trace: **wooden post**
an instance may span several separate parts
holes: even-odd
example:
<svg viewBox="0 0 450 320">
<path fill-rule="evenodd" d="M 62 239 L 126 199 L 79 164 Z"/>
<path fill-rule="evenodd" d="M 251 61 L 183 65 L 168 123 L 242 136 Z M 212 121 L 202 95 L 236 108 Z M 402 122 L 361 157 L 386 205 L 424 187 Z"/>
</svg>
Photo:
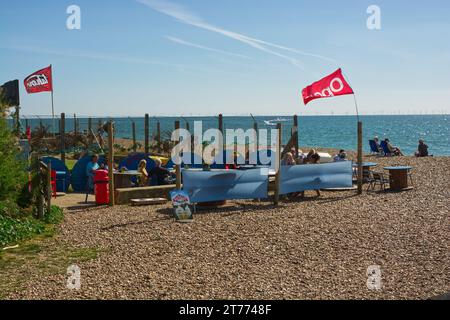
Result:
<svg viewBox="0 0 450 320">
<path fill-rule="evenodd" d="M 51 209 L 52 191 L 51 178 L 51 174 L 52 168 L 51 163 L 50 161 L 47 165 L 47 179 L 46 184 L 47 182 L 48 197 L 47 210 L 47 214 L 49 214 Z"/>
<path fill-rule="evenodd" d="M 92 118 L 89 118 L 88 121 L 88 141 L 89 145 L 91 145 L 93 141 L 92 140 L 93 136 L 92 138 Z"/>
<path fill-rule="evenodd" d="M 223 133 L 224 128 L 223 123 L 223 115 L 221 114 L 219 114 L 218 119 L 218 128 L 222 135 L 221 141 L 219 143 L 221 144 L 221 148 L 224 152 L 225 150 L 225 141 Z M 233 152 L 235 149 L 233 145 L 233 147 Z"/>
<path fill-rule="evenodd" d="M 16 106 L 15 116 L 16 124 L 16 129 L 15 127 L 16 134 L 19 138 L 21 133 L 20 127 L 21 129 L 20 120 L 20 106 Z"/>
<path fill-rule="evenodd" d="M 299 155 L 299 147 L 298 130 L 298 116 L 296 115 L 294 115 L 294 119 L 293 134 L 294 140 L 293 140 L 295 151 L 295 159 L 298 159 Z"/>
<path fill-rule="evenodd" d="M 114 127 L 112 121 L 109 121 L 108 124 L 108 164 L 109 168 L 108 172 L 109 182 L 109 205 L 114 207 L 115 203 L 115 198 L 114 177 L 114 173 L 113 175 L 114 169 Z"/>
<path fill-rule="evenodd" d="M 181 190 L 181 165 L 177 165 L 175 166 L 176 172 L 176 188 L 177 190 Z M 180 127 L 180 123 L 179 121 L 175 121 L 175 130 L 178 130 Z M 180 138 L 178 134 L 176 137 L 176 143 L 179 143 Z"/>
<path fill-rule="evenodd" d="M 161 146 L 161 132 L 160 121 L 157 121 L 157 141 L 158 147 L 157 145 L 158 153 L 160 153 L 162 149 Z"/>
<path fill-rule="evenodd" d="M 74 130 L 75 138 L 78 134 L 77 125 L 77 121 L 76 114 L 74 114 L 74 121 L 73 119 L 74 123 Z"/>
<path fill-rule="evenodd" d="M 102 119 L 98 119 L 98 125 L 99 145 L 102 150 L 104 147 L 104 140 L 101 134 L 99 133 L 102 132 L 103 132 L 102 127 L 103 127 L 103 123 Z"/>
<path fill-rule="evenodd" d="M 145 156 L 148 157 L 149 155 L 149 115 L 147 114 L 145 114 L 145 121 L 144 125 L 145 135 Z"/>
<path fill-rule="evenodd" d="M 362 132 L 362 122 L 358 122 L 358 153 L 357 157 L 358 167 L 358 193 L 360 196 L 363 192 L 363 159 Z"/>
<path fill-rule="evenodd" d="M 281 156 L 282 148 L 281 143 L 282 145 L 282 124 L 278 122 L 277 127 L 278 135 L 278 139 L 276 149 L 276 162 L 275 167 L 276 171 L 275 182 L 274 205 L 278 206 L 279 204 L 280 181 Z"/>
<path fill-rule="evenodd" d="M 137 153 L 136 152 L 137 150 L 136 139 L 136 125 L 135 121 L 132 121 L 132 131 L 133 147 L 133 152 Z"/>
<path fill-rule="evenodd" d="M 61 161 L 65 164 L 66 157 L 65 154 L 65 113 L 61 113 L 60 126 L 60 139 L 61 157 Z"/>
</svg>

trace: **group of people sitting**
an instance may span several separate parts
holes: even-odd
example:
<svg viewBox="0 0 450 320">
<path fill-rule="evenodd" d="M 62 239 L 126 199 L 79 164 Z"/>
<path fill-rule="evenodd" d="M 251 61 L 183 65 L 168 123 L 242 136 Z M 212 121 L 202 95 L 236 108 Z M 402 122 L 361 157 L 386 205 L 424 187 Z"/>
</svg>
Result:
<svg viewBox="0 0 450 320">
<path fill-rule="evenodd" d="M 404 154 L 401 149 L 397 146 L 392 145 L 389 139 L 387 138 L 383 141 L 385 148 L 380 144 L 380 140 L 377 136 L 373 139 L 376 149 L 377 147 L 378 153 L 385 154 L 390 154 L 396 156 L 404 156 Z M 416 158 L 417 157 L 429 157 L 428 146 L 427 143 L 426 145 L 423 139 L 420 139 L 419 142 L 417 150 L 415 153 Z"/>
<path fill-rule="evenodd" d="M 154 159 L 155 167 L 148 171 L 147 170 L 147 160 L 140 160 L 137 170 L 139 174 L 137 178 L 137 183 L 139 187 L 148 186 L 150 181 L 153 176 L 155 177 L 155 182 L 159 185 L 167 185 L 171 183 L 172 173 L 167 169 L 162 166 L 161 160 L 157 159 Z M 94 186 L 94 178 L 97 170 L 104 170 L 108 171 L 109 169 L 107 162 L 99 164 L 99 156 L 95 154 L 91 157 L 91 161 L 87 163 L 86 170 L 86 175 L 88 179 L 88 185 L 90 190 L 93 190 Z"/>
<path fill-rule="evenodd" d="M 281 161 L 281 166 L 289 166 L 305 164 L 319 164 L 321 156 L 313 149 L 305 156 L 302 151 L 303 150 L 298 150 L 298 157 L 294 157 L 297 153 L 295 149 L 296 148 L 292 148 L 290 152 L 285 153 Z M 288 198 L 294 198 L 298 197 L 303 198 L 305 195 L 305 191 L 287 195 Z M 320 190 L 315 190 L 316 194 L 318 197 L 321 195 Z"/>
<path fill-rule="evenodd" d="M 138 185 L 141 187 L 148 186 L 151 179 L 154 175 L 157 185 L 166 185 L 171 184 L 171 180 L 172 174 L 167 168 L 162 167 L 162 162 L 158 159 L 154 159 L 155 167 L 147 171 L 147 161 L 144 159 L 139 162 L 138 169 L 139 174 L 138 179 Z"/>
<path fill-rule="evenodd" d="M 295 156 L 297 153 L 295 149 L 296 148 L 292 148 L 290 152 L 285 153 L 281 161 L 281 165 L 284 166 L 296 165 L 301 164 L 315 164 L 319 163 L 320 159 L 320 155 L 314 149 L 310 150 L 308 154 L 305 156 L 302 151 L 303 150 L 298 150 L 298 157 Z"/>
</svg>

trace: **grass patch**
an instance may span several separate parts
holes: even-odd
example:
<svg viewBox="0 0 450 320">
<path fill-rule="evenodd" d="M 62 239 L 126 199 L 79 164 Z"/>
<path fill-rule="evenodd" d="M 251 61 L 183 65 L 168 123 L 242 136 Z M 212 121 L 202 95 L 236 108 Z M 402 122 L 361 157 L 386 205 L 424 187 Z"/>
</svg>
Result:
<svg viewBox="0 0 450 320">
<path fill-rule="evenodd" d="M 69 266 L 73 264 L 80 264 L 97 258 L 100 252 L 99 248 L 72 248 L 65 246 L 57 246 L 53 241 L 46 239 L 46 235 L 44 234 L 22 243 L 16 248 L 5 251 L 0 251 L 0 299 L 6 299 L 10 293 L 22 291 L 27 281 L 52 275 L 65 274 Z M 65 290 L 65 283 L 61 282 L 61 289 Z"/>
</svg>

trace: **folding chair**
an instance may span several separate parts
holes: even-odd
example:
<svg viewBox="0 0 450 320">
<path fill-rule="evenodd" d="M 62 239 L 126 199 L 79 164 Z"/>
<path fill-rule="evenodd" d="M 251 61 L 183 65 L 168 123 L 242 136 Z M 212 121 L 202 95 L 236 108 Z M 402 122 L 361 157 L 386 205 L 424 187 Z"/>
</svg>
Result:
<svg viewBox="0 0 450 320">
<path fill-rule="evenodd" d="M 381 190 L 385 190 L 386 189 L 386 185 L 389 184 L 389 179 L 386 178 L 384 173 L 382 173 L 370 171 L 369 174 L 367 191 L 372 190 L 374 191 L 377 185 L 379 185 Z"/>
</svg>

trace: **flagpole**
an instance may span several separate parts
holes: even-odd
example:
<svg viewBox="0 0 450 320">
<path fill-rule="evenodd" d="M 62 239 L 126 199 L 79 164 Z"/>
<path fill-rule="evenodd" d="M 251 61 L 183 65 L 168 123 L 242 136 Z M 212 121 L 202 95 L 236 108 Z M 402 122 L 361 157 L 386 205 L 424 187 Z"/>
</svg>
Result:
<svg viewBox="0 0 450 320">
<path fill-rule="evenodd" d="M 53 91 L 54 90 L 53 85 L 53 74 L 52 65 L 50 65 L 51 70 L 52 74 L 51 77 L 52 85 L 51 96 L 52 114 L 52 129 L 54 137 L 56 136 L 55 129 L 56 129 L 55 122 L 54 102 L 54 98 Z"/>
<path fill-rule="evenodd" d="M 359 113 L 358 105 L 356 97 L 356 94 L 355 93 L 353 94 L 355 106 L 357 118 L 357 121 L 360 122 Z"/>
<path fill-rule="evenodd" d="M 357 119 L 357 174 L 358 172 L 357 179 L 357 191 L 360 196 L 363 192 L 363 140 L 362 142 L 363 136 L 362 138 L 363 132 L 363 125 L 361 121 L 360 122 L 359 110 L 355 91 L 353 94 L 354 100 Z M 347 82 L 350 84 L 347 78 Z"/>
</svg>

